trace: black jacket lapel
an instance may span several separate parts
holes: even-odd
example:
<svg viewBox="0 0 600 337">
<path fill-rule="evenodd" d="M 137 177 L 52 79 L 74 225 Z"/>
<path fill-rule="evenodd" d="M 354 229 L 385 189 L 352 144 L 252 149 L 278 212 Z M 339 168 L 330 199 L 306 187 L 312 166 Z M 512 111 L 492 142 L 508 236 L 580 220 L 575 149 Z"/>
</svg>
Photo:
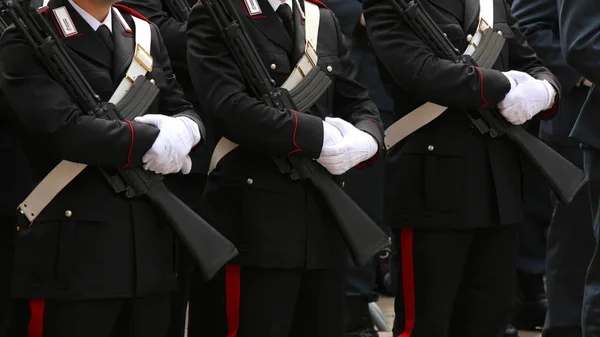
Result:
<svg viewBox="0 0 600 337">
<path fill-rule="evenodd" d="M 292 4 L 295 8 L 293 10 L 294 32 L 294 40 L 293 51 L 291 57 L 291 61 L 292 67 L 299 61 L 303 54 L 305 49 L 305 30 L 304 9 L 304 5 L 303 0 L 292 0 Z M 301 5 L 300 9 L 299 10 L 298 5 Z"/>
<path fill-rule="evenodd" d="M 133 22 L 128 23 L 130 29 L 128 30 L 122 25 L 114 12 L 118 10 L 118 9 L 113 8 L 113 16 L 112 21 L 114 46 L 112 76 L 115 86 L 119 84 L 130 64 L 133 59 L 135 48 L 135 41 L 132 29 L 135 29 Z"/>
<path fill-rule="evenodd" d="M 112 68 L 112 55 L 100 37 L 69 3 L 68 1 L 57 0 L 50 2 L 50 15 L 56 26 L 60 35 L 63 37 L 63 41 L 67 47 L 86 58 L 101 64 L 107 68 Z M 72 22 L 68 22 L 68 18 L 57 15 L 54 10 L 59 8 L 65 7 Z M 72 24 L 74 27 L 75 31 L 67 30 L 64 25 Z M 59 20 L 63 21 L 62 24 Z"/>
<path fill-rule="evenodd" d="M 277 13 L 275 13 L 268 0 L 257 0 L 262 10 L 262 15 L 248 16 L 250 20 L 265 36 L 285 49 L 290 53 L 293 51 L 293 44 L 291 39 L 287 33 Z"/>
</svg>

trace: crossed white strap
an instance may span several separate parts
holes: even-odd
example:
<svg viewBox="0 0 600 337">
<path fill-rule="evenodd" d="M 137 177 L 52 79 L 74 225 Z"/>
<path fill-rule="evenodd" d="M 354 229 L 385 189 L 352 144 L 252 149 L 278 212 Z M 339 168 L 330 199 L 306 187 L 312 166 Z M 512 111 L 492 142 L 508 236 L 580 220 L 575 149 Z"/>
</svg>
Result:
<svg viewBox="0 0 600 337">
<path fill-rule="evenodd" d="M 432 121 L 441 115 L 441 114 L 449 108 L 434 103 L 428 102 L 415 109 L 394 123 L 385 130 L 385 145 L 388 150 L 403 139 L 414 132 Z M 493 0 L 480 0 L 480 8 L 478 28 L 474 36 L 468 37 L 469 43 L 463 55 L 472 55 L 476 49 L 483 35 L 485 29 L 484 24 L 492 28 L 494 17 Z"/>
<path fill-rule="evenodd" d="M 18 210 L 32 223 L 43 210 L 56 196 L 67 185 L 87 167 L 87 165 L 63 160 L 43 179 L 22 203 L 18 206 Z M 127 71 L 125 76 L 108 102 L 115 104 L 120 101 L 125 94 L 129 91 L 133 83 L 138 76 L 145 76 L 152 68 L 153 60 L 149 53 L 151 46 L 151 34 L 150 25 L 145 21 L 132 16 L 136 27 L 135 34 L 136 48 L 133 59 Z M 115 9 L 113 12 L 117 17 L 126 30 L 131 30 L 119 11 Z"/>
</svg>

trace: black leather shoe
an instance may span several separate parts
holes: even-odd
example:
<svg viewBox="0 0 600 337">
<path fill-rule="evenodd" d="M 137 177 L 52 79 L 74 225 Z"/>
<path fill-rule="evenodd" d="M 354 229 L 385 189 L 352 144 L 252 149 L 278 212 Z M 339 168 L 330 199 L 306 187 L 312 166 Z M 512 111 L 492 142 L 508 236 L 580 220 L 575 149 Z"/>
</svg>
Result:
<svg viewBox="0 0 600 337">
<path fill-rule="evenodd" d="M 509 324 L 506 328 L 505 330 L 504 337 L 519 337 L 519 331 L 511 324 Z"/>
</svg>

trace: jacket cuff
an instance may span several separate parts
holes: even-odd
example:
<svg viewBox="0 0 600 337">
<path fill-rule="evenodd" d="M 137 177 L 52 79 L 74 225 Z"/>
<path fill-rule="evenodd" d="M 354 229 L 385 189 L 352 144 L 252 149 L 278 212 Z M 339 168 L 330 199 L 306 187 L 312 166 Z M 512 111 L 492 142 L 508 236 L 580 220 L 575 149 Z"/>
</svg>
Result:
<svg viewBox="0 0 600 337">
<path fill-rule="evenodd" d="M 125 120 L 124 122 L 128 124 L 131 132 L 131 139 L 126 159 L 126 163 L 122 168 L 133 167 L 143 167 L 142 158 L 151 147 L 158 136 L 160 131 L 159 129 L 151 125 L 139 123 L 132 121 Z"/>
<path fill-rule="evenodd" d="M 559 104 L 561 95 L 561 89 L 559 85 L 555 82 L 552 77 L 546 74 L 542 74 L 537 78 L 541 80 L 546 80 L 552 87 L 555 91 L 555 97 L 553 105 L 548 109 L 540 112 L 538 115 L 540 119 L 545 120 L 551 119 L 555 116 L 558 111 Z"/>
<path fill-rule="evenodd" d="M 379 124 L 371 120 L 362 120 L 355 124 L 356 128 L 365 132 L 369 134 L 374 137 L 378 144 L 378 149 L 383 149 L 384 143 L 384 134 L 383 127 Z"/>
<path fill-rule="evenodd" d="M 373 121 L 369 120 L 363 120 L 355 124 L 356 128 L 365 132 L 371 135 L 376 141 L 378 145 L 378 151 L 370 158 L 360 163 L 355 166 L 357 168 L 365 168 L 370 166 L 376 162 L 379 156 L 380 151 L 383 149 L 384 143 L 384 134 L 382 126 Z"/>
<path fill-rule="evenodd" d="M 510 82 L 502 72 L 494 69 L 486 69 L 475 67 L 476 71 L 479 73 L 480 81 L 479 86 L 480 84 L 479 93 L 480 91 L 481 104 L 477 109 L 478 111 L 490 106 L 495 107 L 499 102 L 503 100 L 510 90 L 511 86 Z"/>
<path fill-rule="evenodd" d="M 286 155 L 288 156 L 299 151 L 305 156 L 312 158 L 319 158 L 322 149 L 324 133 L 323 126 L 323 121 L 318 117 L 298 112 L 291 110 L 294 118 L 294 126 L 291 139 L 293 149 Z"/>
</svg>

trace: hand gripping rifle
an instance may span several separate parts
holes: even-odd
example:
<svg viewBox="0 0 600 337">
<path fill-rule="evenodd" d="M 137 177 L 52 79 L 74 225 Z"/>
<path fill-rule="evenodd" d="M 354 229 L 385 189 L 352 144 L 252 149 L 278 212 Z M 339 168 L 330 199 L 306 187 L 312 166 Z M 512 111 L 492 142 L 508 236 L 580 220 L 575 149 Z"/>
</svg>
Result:
<svg viewBox="0 0 600 337">
<path fill-rule="evenodd" d="M 1 0 L 8 14 L 19 31 L 52 75 L 88 115 L 111 120 L 129 119 L 145 113 L 158 94 L 158 88 L 144 76 L 139 76 L 135 81 L 134 85 L 126 95 L 116 106 L 110 103 L 102 102 L 98 96 L 73 62 L 54 30 L 49 25 L 45 18 L 26 0 L 18 3 L 13 0 Z M 163 182 L 163 176 L 138 168 L 118 169 L 117 175 L 109 175 L 105 170 L 101 170 L 117 194 L 123 192 L 129 198 L 144 196 L 159 210 L 172 226 L 198 264 L 204 278 L 209 279 L 225 264 L 237 254 L 235 247 L 196 213 L 169 191 Z"/>
<path fill-rule="evenodd" d="M 262 100 L 266 105 L 279 109 L 292 109 L 298 111 L 305 111 L 319 99 L 320 95 L 331 84 L 329 79 L 316 66 L 311 70 L 300 84 L 295 87 L 290 94 L 286 89 L 276 87 L 254 46 L 241 25 L 236 9 L 229 0 L 201 0 L 208 10 L 216 29 L 229 49 L 236 63 L 241 70 L 248 85 L 256 97 Z M 308 179 L 322 195 L 338 223 L 339 229 L 347 244 L 355 264 L 362 265 L 389 245 L 390 239 L 342 189 L 325 169 L 314 160 L 295 154 L 285 158 L 273 158 L 282 174 L 289 174 L 293 180 Z"/>
<path fill-rule="evenodd" d="M 190 12 L 191 12 L 191 8 L 187 0 L 164 0 L 166 5 L 168 9 L 168 13 L 173 17 L 179 22 L 187 22 L 188 17 Z"/>
<path fill-rule="evenodd" d="M 539 172 L 556 195 L 561 204 L 566 205 L 570 203 L 578 191 L 584 186 L 588 179 L 584 172 L 563 157 L 538 138 L 529 133 L 521 127 L 510 123 L 495 110 L 483 109 L 480 113 L 482 119 L 468 115 L 475 127 L 483 134 L 489 134 L 492 139 L 506 134 L 519 148 Z M 438 57 L 458 63 L 463 63 L 476 67 L 480 65 L 488 68 L 492 67 L 502 46 L 494 40 L 500 38 L 498 34 L 489 29 L 485 32 L 481 43 L 473 57 L 466 55 L 461 55 L 448 38 L 423 8 L 418 0 L 393 0 L 392 2 L 396 10 L 417 36 L 431 48 L 432 48 Z"/>
</svg>

